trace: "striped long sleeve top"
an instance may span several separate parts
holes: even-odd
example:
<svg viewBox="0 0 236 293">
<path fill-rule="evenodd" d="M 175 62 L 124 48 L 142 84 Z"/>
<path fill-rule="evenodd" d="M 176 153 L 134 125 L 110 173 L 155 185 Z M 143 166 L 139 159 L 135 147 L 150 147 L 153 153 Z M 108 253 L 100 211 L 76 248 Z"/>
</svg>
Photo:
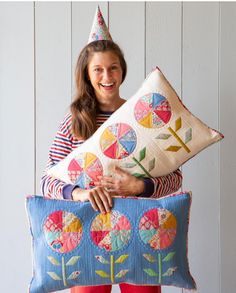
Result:
<svg viewBox="0 0 236 293">
<path fill-rule="evenodd" d="M 41 189 L 43 196 L 47 197 L 63 199 L 71 199 L 73 189 L 78 185 L 67 184 L 60 180 L 54 178 L 47 174 L 47 170 L 52 167 L 63 159 L 71 152 L 84 142 L 84 140 L 76 138 L 72 133 L 72 116 L 69 112 L 65 117 L 60 125 L 50 149 L 47 164 L 46 169 L 41 180 Z M 144 193 L 141 194 L 142 197 L 160 197 L 177 191 L 181 187 L 182 181 L 182 173 L 178 168 L 177 170 L 165 176 L 158 177 L 154 178 L 147 178 L 143 179 L 145 184 L 145 188 Z M 100 112 L 97 116 L 97 128 L 101 126 L 110 116 L 113 112 Z"/>
</svg>

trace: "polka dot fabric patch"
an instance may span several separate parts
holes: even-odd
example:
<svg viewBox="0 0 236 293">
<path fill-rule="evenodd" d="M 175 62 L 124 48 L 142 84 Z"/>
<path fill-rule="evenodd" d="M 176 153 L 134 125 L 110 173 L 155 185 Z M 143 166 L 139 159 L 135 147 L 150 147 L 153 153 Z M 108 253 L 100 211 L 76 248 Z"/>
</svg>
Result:
<svg viewBox="0 0 236 293">
<path fill-rule="evenodd" d="M 190 192 L 184 192 L 157 199 L 131 198 L 113 198 L 113 207 L 110 213 L 103 214 L 94 211 L 89 202 L 78 202 L 67 200 L 55 200 L 36 196 L 27 198 L 27 209 L 32 233 L 34 274 L 29 288 L 29 293 L 55 292 L 76 286 L 92 286 L 109 284 L 128 283 L 139 285 L 161 285 L 174 286 L 187 289 L 195 289 L 196 285 L 190 273 L 189 262 L 187 256 L 187 237 L 191 196 Z"/>
<path fill-rule="evenodd" d="M 97 177 L 102 175 L 103 174 L 103 170 L 101 162 L 99 160 L 94 154 L 90 153 L 81 153 L 71 160 L 68 166 L 68 176 L 69 176 L 72 183 L 78 185 L 82 188 L 84 189 L 88 189 L 94 187 L 94 182 L 99 180 L 98 179 Z"/>
<path fill-rule="evenodd" d="M 132 128 L 132 127 L 127 124 L 122 123 L 118 123 L 112 125 L 105 129 L 105 130 L 102 134 L 100 140 L 100 144 L 103 154 L 110 158 L 115 159 L 122 159 L 132 154 L 136 146 L 137 137 L 135 132 Z"/>
</svg>

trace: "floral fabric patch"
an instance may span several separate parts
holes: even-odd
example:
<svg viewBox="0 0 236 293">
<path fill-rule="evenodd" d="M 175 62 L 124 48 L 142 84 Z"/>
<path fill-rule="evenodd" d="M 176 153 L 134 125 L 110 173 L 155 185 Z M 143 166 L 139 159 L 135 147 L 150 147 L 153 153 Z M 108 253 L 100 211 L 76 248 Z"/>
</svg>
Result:
<svg viewBox="0 0 236 293">
<path fill-rule="evenodd" d="M 136 141 L 137 139 L 135 131 L 127 124 L 122 123 L 118 123 L 112 125 L 105 129 L 105 130 L 102 134 L 100 140 L 100 144 L 103 154 L 110 158 L 115 159 L 122 159 L 130 155 L 134 150 L 136 146 Z"/>
<path fill-rule="evenodd" d="M 72 213 L 65 211 L 60 210 L 53 213 L 48 216 L 44 222 L 43 229 L 47 244 L 54 250 L 57 252 L 64 253 L 69 252 L 76 248 L 79 244 L 82 236 L 82 225 L 80 220 Z"/>
<path fill-rule="evenodd" d="M 103 170 L 102 165 L 99 159 L 92 153 L 87 152 L 89 153 L 81 153 L 71 160 L 68 166 L 68 176 L 69 176 L 72 183 L 79 186 L 84 189 L 89 189 L 94 186 L 94 182 L 99 180 L 98 179 L 97 177 L 102 175 L 103 174 Z"/>
<path fill-rule="evenodd" d="M 134 108 L 134 114 L 137 121 L 143 126 L 149 128 L 157 128 L 162 127 L 167 123 L 168 123 L 171 117 L 171 108 L 169 103 L 166 98 L 162 95 L 157 93 L 151 93 L 141 97 L 137 102 Z"/>
<path fill-rule="evenodd" d="M 145 213 L 142 217 L 139 224 L 139 234 L 143 242 L 148 245 L 155 250 L 159 250 L 167 248 L 171 245 L 175 238 L 176 234 L 177 222 L 175 216 L 169 211 L 165 209 L 152 209 Z"/>
<path fill-rule="evenodd" d="M 107 251 L 116 251 L 120 249 L 126 245 L 129 241 L 131 236 L 131 225 L 127 217 L 123 215 L 119 212 L 114 210 L 110 213 L 97 215 L 93 221 L 91 227 L 91 237 L 95 245 Z"/>
</svg>

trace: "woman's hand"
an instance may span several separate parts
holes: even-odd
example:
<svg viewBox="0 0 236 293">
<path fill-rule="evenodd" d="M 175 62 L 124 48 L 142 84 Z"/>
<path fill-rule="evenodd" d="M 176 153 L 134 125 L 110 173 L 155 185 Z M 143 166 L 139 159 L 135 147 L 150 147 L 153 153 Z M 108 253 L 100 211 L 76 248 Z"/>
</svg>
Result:
<svg viewBox="0 0 236 293">
<path fill-rule="evenodd" d="M 115 195 L 122 196 L 131 196 L 139 194 L 143 192 L 145 187 L 144 184 L 143 180 L 139 179 L 136 177 L 130 174 L 119 167 L 117 166 L 116 165 L 114 171 L 115 175 L 113 176 L 105 176 L 97 177 L 101 180 L 99 182 L 95 182 L 95 186 L 101 187 Z"/>
<path fill-rule="evenodd" d="M 99 210 L 102 213 L 110 212 L 112 205 L 112 197 L 110 192 L 101 187 L 95 187 L 95 188 L 87 190 L 82 189 L 78 188 L 75 188 L 72 193 L 72 197 L 74 201 L 82 201 L 80 202 L 90 201 L 91 204 L 94 210 L 97 211 Z"/>
</svg>

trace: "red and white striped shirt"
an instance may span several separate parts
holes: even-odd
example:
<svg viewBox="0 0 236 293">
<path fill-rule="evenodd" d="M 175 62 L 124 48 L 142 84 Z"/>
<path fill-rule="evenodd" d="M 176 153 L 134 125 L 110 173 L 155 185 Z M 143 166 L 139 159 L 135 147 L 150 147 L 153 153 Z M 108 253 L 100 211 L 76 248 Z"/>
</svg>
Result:
<svg viewBox="0 0 236 293">
<path fill-rule="evenodd" d="M 71 152 L 85 141 L 82 139 L 77 139 L 72 133 L 72 114 L 67 114 L 62 122 L 59 127 L 54 140 L 50 149 L 46 169 L 41 180 L 41 190 L 43 195 L 47 197 L 63 199 L 61 198 L 71 198 L 71 194 L 76 185 L 67 184 L 60 180 L 54 178 L 49 175 L 47 175 L 46 171 L 62 160 Z M 182 185 L 182 174 L 179 169 L 165 176 L 158 177 L 154 178 L 144 178 L 145 185 L 145 189 L 144 193 L 139 196 L 148 197 L 159 197 L 164 196 L 168 194 L 176 192 Z M 102 112 L 97 115 L 97 128 L 101 126 L 110 116 L 113 112 Z"/>
</svg>

